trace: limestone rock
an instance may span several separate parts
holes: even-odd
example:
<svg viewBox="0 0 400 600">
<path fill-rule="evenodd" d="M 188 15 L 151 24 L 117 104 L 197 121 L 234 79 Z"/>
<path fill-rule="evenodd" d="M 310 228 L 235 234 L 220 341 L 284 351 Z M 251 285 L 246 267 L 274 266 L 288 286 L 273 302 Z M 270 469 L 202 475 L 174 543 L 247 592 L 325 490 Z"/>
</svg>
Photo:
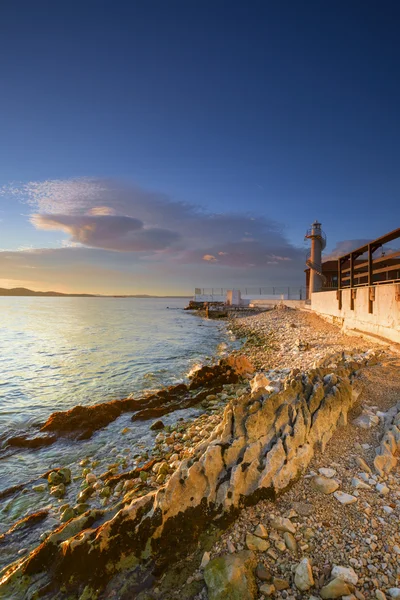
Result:
<svg viewBox="0 0 400 600">
<path fill-rule="evenodd" d="M 209 562 L 204 571 L 204 577 L 207 587 L 208 596 L 209 600 L 225 600 L 228 598 L 231 600 L 255 600 L 258 594 L 257 587 L 254 575 L 254 570 L 256 562 L 253 553 L 248 551 L 242 551 L 236 554 L 223 555 L 214 559 Z"/>
<path fill-rule="evenodd" d="M 372 471 L 368 464 L 365 461 L 365 460 L 358 456 L 355 459 L 358 466 L 364 471 L 368 473 L 372 473 Z"/>
<path fill-rule="evenodd" d="M 334 491 L 334 496 L 341 504 L 346 505 L 351 504 L 357 502 L 357 498 L 356 497 L 341 491 L 336 491 L 335 493 Z"/>
<path fill-rule="evenodd" d="M 261 586 L 259 591 L 263 594 L 268 597 L 273 595 L 275 592 L 275 586 L 272 584 L 264 584 Z"/>
<path fill-rule="evenodd" d="M 388 591 L 389 594 L 391 598 L 397 599 L 400 598 L 400 588 L 390 588 Z"/>
<path fill-rule="evenodd" d="M 295 554 L 297 554 L 297 544 L 296 540 L 292 534 L 288 532 L 284 532 L 284 538 L 286 546 L 289 550 Z"/>
<path fill-rule="evenodd" d="M 280 517 L 275 517 L 271 522 L 271 528 L 275 529 L 279 531 L 285 531 L 294 534 L 296 530 L 296 529 L 294 525 L 288 518 Z"/>
<path fill-rule="evenodd" d="M 326 477 L 320 476 L 316 476 L 311 480 L 311 484 L 313 488 L 326 494 L 330 494 L 334 492 L 339 488 L 339 484 L 334 480 Z"/>
<path fill-rule="evenodd" d="M 377 599 L 378 600 L 386 600 L 386 595 L 381 590 L 377 589 L 375 591 L 375 595 Z"/>
<path fill-rule="evenodd" d="M 247 532 L 246 537 L 246 545 L 249 550 L 256 551 L 264 552 L 268 549 L 270 545 L 269 542 L 257 536 Z"/>
<path fill-rule="evenodd" d="M 351 590 L 348 584 L 344 580 L 339 578 L 335 578 L 320 590 L 320 594 L 323 600 L 327 600 L 339 598 L 350 594 Z"/>
<path fill-rule="evenodd" d="M 263 539 L 267 539 L 268 537 L 268 532 L 264 525 L 263 524 L 259 524 L 256 528 L 254 532 L 254 535 Z"/>
<path fill-rule="evenodd" d="M 337 578 L 341 579 L 347 583 L 351 584 L 356 585 L 358 581 L 358 577 L 353 568 L 334 565 L 332 569 L 331 575 L 333 578 Z"/>
<path fill-rule="evenodd" d="M 336 470 L 331 468 L 319 468 L 318 471 L 323 477 L 329 478 L 333 478 L 336 474 Z"/>
<path fill-rule="evenodd" d="M 270 571 L 265 567 L 263 563 L 258 563 L 256 570 L 256 575 L 261 581 L 265 581 L 270 582 L 272 579 L 272 575 Z"/>
<path fill-rule="evenodd" d="M 297 566 L 295 570 L 295 576 L 294 581 L 297 588 L 301 591 L 306 591 L 311 588 L 314 584 L 314 580 L 311 566 L 310 562 L 308 558 L 304 558 Z"/>
</svg>

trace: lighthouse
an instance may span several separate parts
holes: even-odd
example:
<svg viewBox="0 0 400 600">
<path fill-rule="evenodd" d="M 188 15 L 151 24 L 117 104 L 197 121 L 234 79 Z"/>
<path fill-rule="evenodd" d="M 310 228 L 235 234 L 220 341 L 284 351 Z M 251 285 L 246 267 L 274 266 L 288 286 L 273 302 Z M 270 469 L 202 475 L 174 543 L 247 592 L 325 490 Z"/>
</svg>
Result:
<svg viewBox="0 0 400 600">
<path fill-rule="evenodd" d="M 321 291 L 323 284 L 326 279 L 322 272 L 322 252 L 326 246 L 326 237 L 324 233 L 321 229 L 321 224 L 316 220 L 306 232 L 305 239 L 311 239 L 311 249 L 307 256 L 306 263 L 310 270 L 310 286 L 309 290 L 310 298 L 312 293 Z"/>
</svg>

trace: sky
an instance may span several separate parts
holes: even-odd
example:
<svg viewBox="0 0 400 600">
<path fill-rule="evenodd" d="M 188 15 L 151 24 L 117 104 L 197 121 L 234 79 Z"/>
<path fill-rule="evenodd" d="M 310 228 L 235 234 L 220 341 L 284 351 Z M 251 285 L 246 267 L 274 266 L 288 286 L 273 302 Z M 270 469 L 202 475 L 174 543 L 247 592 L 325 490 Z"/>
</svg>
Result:
<svg viewBox="0 0 400 600">
<path fill-rule="evenodd" d="M 217 0 L 200 2 L 181 0 L 51 2 L 4 0 L 0 5 L 0 287 L 28 287 L 39 290 L 120 294 L 193 294 L 194 287 L 297 286 L 304 284 L 305 231 L 315 219 L 321 221 L 328 240 L 325 257 L 347 251 L 400 226 L 400 42 L 398 32 L 400 4 L 389 1 L 285 2 Z"/>
</svg>

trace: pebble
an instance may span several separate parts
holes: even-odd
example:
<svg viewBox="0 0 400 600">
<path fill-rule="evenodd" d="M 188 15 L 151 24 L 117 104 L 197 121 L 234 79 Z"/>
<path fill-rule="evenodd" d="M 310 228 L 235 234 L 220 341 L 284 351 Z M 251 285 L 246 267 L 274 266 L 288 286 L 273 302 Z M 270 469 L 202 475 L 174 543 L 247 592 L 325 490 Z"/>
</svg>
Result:
<svg viewBox="0 0 400 600">
<path fill-rule="evenodd" d="M 355 496 L 345 493 L 341 491 L 335 491 L 333 495 L 341 504 L 346 505 L 351 504 L 357 502 L 357 498 Z"/>
</svg>

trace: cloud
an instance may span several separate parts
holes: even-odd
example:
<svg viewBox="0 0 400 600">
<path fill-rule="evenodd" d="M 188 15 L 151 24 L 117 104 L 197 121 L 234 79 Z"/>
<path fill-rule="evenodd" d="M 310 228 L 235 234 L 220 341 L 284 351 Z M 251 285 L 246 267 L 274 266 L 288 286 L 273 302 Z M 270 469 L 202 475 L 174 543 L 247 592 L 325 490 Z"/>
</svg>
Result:
<svg viewBox="0 0 400 600">
<path fill-rule="evenodd" d="M 74 262 L 78 249 L 96 249 L 97 261 L 106 260 L 112 269 L 132 269 L 136 272 L 141 268 L 153 276 L 177 279 L 184 277 L 186 287 L 194 283 L 208 285 L 215 282 L 225 285 L 239 285 L 243 282 L 252 285 L 274 285 L 282 282 L 286 285 L 297 285 L 303 282 L 304 249 L 295 246 L 287 240 L 282 225 L 265 216 L 234 212 L 218 213 L 206 210 L 200 206 L 175 200 L 162 193 L 145 190 L 129 183 L 107 179 L 79 179 L 47 181 L 8 186 L 1 189 L 0 194 L 22 202 L 31 210 L 30 220 L 37 229 L 60 231 L 67 237 L 59 242 L 69 254 L 55 255 L 59 261 L 67 256 Z M 118 259 L 112 259 L 108 251 L 118 252 Z M 40 254 L 40 263 L 44 264 L 47 255 Z M 83 255 L 87 261 L 88 252 Z"/>
<path fill-rule="evenodd" d="M 204 262 L 205 261 L 212 262 L 216 262 L 219 260 L 214 256 L 209 254 L 205 254 L 203 257 Z"/>
<path fill-rule="evenodd" d="M 323 262 L 330 260 L 338 259 L 341 256 L 347 254 L 360 247 L 370 242 L 371 239 L 361 239 L 343 240 L 338 242 L 331 252 L 323 257 Z"/>
<path fill-rule="evenodd" d="M 95 248 L 100 248 L 118 251 L 132 252 L 162 250 L 170 246 L 180 238 L 179 234 L 168 230 L 153 228 L 145 229 L 142 221 L 131 217 L 106 214 L 77 215 L 47 214 L 32 214 L 31 221 L 38 229 L 61 230 L 69 234 L 72 242 Z"/>
</svg>

